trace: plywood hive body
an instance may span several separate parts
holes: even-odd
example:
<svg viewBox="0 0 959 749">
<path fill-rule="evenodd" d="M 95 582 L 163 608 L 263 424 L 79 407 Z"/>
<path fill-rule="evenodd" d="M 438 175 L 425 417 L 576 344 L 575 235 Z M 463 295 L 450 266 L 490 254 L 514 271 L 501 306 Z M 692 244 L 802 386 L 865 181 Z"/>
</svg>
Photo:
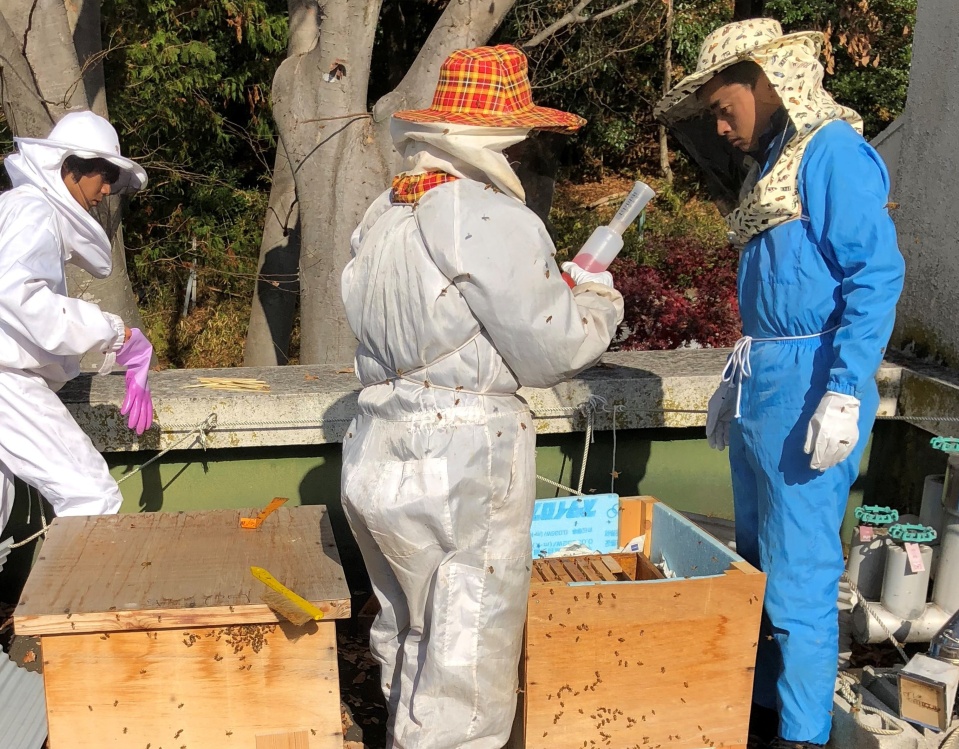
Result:
<svg viewBox="0 0 959 749">
<path fill-rule="evenodd" d="M 630 749 L 634 748 L 690 749 L 745 746 L 765 576 L 672 510 L 649 497 L 622 501 L 621 538 L 628 540 L 646 531 L 644 554 L 611 554 L 584 559 L 544 560 L 534 562 L 521 679 L 521 697 L 509 749 Z M 652 563 L 665 560 L 678 577 L 667 580 Z"/>
<path fill-rule="evenodd" d="M 334 619 L 350 616 L 349 596 L 325 507 L 301 507 L 276 510 L 257 530 L 240 529 L 239 518 L 250 513 L 233 510 L 190 513 L 151 513 L 55 520 L 13 618 L 17 633 L 40 635 L 51 749 L 91 749 L 98 747 L 201 749 L 224 747 L 327 749 L 342 746 Z M 261 566 L 324 611 L 324 620 L 300 628 L 281 621 L 260 599 L 262 585 L 248 572 L 251 565 Z"/>
</svg>

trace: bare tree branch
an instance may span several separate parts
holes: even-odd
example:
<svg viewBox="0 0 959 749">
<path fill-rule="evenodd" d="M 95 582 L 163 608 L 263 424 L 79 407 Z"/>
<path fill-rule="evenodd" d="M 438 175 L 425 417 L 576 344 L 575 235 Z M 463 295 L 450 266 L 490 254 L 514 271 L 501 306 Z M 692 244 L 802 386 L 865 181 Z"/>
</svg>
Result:
<svg viewBox="0 0 959 749">
<path fill-rule="evenodd" d="M 474 47 L 486 43 L 515 3 L 515 0 L 502 0 L 492 3 L 487 0 L 461 0 L 449 4 L 437 22 L 407 73 L 394 91 L 382 97 L 374 106 L 374 120 L 379 123 L 388 120 L 391 114 L 400 109 L 424 106 L 431 99 L 440 66 L 449 54 L 457 49 Z"/>
<path fill-rule="evenodd" d="M 665 23 L 665 50 L 663 68 L 663 94 L 667 94 L 671 87 L 672 73 L 672 37 L 674 21 L 674 7 L 673 0 L 666 0 L 667 7 Z M 669 156 L 666 126 L 659 124 L 659 133 L 660 167 L 664 177 L 668 183 L 673 184 L 673 175 L 669 162 Z"/>
<path fill-rule="evenodd" d="M 591 15 L 584 15 L 585 10 L 592 0 L 580 0 L 570 11 L 543 30 L 521 45 L 527 49 L 537 46 L 567 26 L 600 20 L 613 15 L 637 4 L 639 0 L 627 0 L 613 7 Z"/>
<path fill-rule="evenodd" d="M 584 19 L 587 20 L 598 21 L 615 14 L 632 6 L 637 4 L 639 0 L 627 0 L 627 1 L 608 9 L 594 15 L 590 18 Z"/>
</svg>

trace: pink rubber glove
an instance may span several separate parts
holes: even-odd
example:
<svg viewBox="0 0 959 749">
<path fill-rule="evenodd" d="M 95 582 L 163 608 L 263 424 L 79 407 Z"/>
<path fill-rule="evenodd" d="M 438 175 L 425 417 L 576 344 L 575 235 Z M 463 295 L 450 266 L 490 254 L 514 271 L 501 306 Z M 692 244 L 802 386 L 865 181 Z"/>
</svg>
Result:
<svg viewBox="0 0 959 749">
<path fill-rule="evenodd" d="M 126 393 L 121 409 L 121 415 L 128 415 L 128 426 L 140 435 L 153 424 L 153 407 L 148 380 L 148 374 L 153 352 L 152 346 L 140 330 L 133 327 L 130 337 L 117 352 L 116 359 L 118 363 L 127 367 L 125 375 Z"/>
</svg>

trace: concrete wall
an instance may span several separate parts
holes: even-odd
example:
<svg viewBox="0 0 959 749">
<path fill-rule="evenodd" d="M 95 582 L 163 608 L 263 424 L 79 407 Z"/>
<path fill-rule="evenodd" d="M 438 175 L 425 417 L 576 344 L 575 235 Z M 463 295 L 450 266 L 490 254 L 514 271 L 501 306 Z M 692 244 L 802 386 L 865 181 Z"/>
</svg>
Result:
<svg viewBox="0 0 959 749">
<path fill-rule="evenodd" d="M 909 90 L 903 125 L 898 172 L 895 179 L 898 208 L 893 213 L 899 232 L 900 245 L 907 262 L 906 284 L 900 304 L 893 344 L 899 347 L 913 346 L 920 356 L 933 355 L 953 367 L 959 366 L 959 8 L 955 0 L 919 0 Z"/>
<path fill-rule="evenodd" d="M 904 117 L 900 116 L 877 136 L 871 141 L 871 145 L 878 151 L 887 166 L 890 179 L 890 201 L 897 202 L 897 183 L 903 134 Z"/>
</svg>

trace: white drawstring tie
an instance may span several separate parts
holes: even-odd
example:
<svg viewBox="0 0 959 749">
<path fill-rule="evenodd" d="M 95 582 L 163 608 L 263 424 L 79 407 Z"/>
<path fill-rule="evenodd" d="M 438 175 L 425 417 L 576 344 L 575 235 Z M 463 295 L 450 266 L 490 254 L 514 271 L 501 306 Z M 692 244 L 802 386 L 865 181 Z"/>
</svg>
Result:
<svg viewBox="0 0 959 749">
<path fill-rule="evenodd" d="M 724 368 L 721 381 L 728 386 L 736 387 L 736 401 L 735 418 L 741 418 L 741 399 L 743 379 L 751 376 L 751 365 L 750 360 L 751 348 L 754 343 L 781 342 L 819 338 L 834 332 L 838 329 L 838 325 L 830 329 L 819 333 L 797 336 L 790 336 L 763 338 L 754 338 L 750 336 L 743 336 L 736 342 Z"/>
</svg>

